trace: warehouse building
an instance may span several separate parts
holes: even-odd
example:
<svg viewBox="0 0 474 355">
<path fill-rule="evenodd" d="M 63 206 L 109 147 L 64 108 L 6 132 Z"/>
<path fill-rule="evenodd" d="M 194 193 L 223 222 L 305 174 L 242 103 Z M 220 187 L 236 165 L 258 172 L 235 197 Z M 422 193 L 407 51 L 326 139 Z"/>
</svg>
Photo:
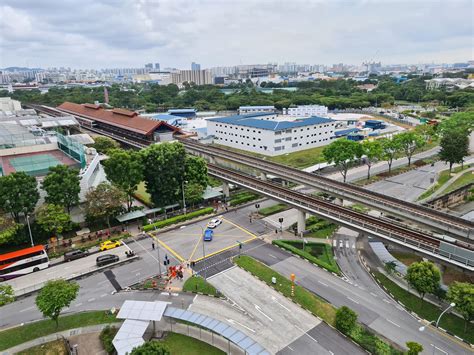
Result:
<svg viewBox="0 0 474 355">
<path fill-rule="evenodd" d="M 329 144 L 335 136 L 334 134 L 336 123 L 334 120 L 315 116 L 301 119 L 287 120 L 287 117 L 282 118 L 273 113 L 256 113 L 245 115 L 238 115 L 209 119 L 207 121 L 207 130 L 208 135 L 213 135 L 215 143 L 227 146 L 272 156 L 284 154 Z"/>
</svg>

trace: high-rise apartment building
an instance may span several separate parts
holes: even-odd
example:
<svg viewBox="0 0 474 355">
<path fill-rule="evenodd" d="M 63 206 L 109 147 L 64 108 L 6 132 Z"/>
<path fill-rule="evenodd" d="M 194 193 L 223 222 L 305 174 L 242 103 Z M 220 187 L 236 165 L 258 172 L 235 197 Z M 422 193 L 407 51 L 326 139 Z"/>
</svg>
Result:
<svg viewBox="0 0 474 355">
<path fill-rule="evenodd" d="M 154 65 L 154 69 L 157 71 L 160 71 L 160 63 L 155 63 Z"/>
<path fill-rule="evenodd" d="M 207 70 L 182 70 L 177 73 L 172 73 L 172 82 L 179 85 L 185 82 L 191 83 L 195 83 L 196 85 L 200 85 L 213 84 L 211 73 Z"/>
<path fill-rule="evenodd" d="M 192 62 L 191 66 L 191 70 L 193 71 L 197 71 L 201 70 L 201 65 L 198 63 Z"/>
</svg>

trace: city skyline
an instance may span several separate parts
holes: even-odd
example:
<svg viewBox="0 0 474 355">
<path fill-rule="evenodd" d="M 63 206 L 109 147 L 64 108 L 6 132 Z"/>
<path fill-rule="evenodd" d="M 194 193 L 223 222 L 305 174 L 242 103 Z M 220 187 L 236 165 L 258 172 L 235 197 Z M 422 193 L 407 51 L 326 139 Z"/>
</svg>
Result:
<svg viewBox="0 0 474 355">
<path fill-rule="evenodd" d="M 43 2 L 6 0 L 0 8 L 2 19 L 0 26 L 0 67 L 65 67 L 98 69 L 103 68 L 140 67 L 149 62 L 160 62 L 162 67 L 190 68 L 191 62 L 200 63 L 202 68 L 273 62 L 283 63 L 289 62 L 330 65 L 336 63 L 358 64 L 369 61 L 381 61 L 385 64 L 406 63 L 411 64 L 461 62 L 472 59 L 472 1 L 455 1 L 446 6 L 439 2 L 352 1 L 348 2 L 298 1 L 287 4 L 270 0 L 257 3 L 246 1 L 216 5 L 214 1 L 191 2 L 181 1 L 86 1 L 78 5 L 72 1 L 51 1 Z"/>
</svg>

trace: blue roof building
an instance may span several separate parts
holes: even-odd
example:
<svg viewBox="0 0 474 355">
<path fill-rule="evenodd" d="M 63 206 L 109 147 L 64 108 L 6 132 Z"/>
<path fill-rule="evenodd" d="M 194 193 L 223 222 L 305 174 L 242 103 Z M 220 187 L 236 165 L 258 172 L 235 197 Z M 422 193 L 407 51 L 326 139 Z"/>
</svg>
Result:
<svg viewBox="0 0 474 355">
<path fill-rule="evenodd" d="M 187 108 L 185 109 L 170 109 L 168 110 L 168 114 L 183 117 L 192 118 L 196 117 L 197 110 L 193 108 Z"/>
</svg>

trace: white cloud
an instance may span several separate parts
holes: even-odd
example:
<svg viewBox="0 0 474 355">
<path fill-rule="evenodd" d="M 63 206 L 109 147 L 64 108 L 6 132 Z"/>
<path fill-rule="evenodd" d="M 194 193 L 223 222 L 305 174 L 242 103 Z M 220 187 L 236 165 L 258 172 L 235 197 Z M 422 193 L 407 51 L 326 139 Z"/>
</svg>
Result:
<svg viewBox="0 0 474 355">
<path fill-rule="evenodd" d="M 344 1 L 214 0 L 41 0 L 3 0 L 0 10 L 0 67 L 19 65 L 42 66 L 101 67 L 140 66 L 148 62 L 159 62 L 164 66 L 189 67 L 191 61 L 199 62 L 206 66 L 293 61 L 301 63 L 359 63 L 365 60 L 380 60 L 385 63 L 406 62 L 414 63 L 430 61 L 441 62 L 472 60 L 473 36 L 473 2 L 468 0 L 442 1 Z"/>
</svg>

